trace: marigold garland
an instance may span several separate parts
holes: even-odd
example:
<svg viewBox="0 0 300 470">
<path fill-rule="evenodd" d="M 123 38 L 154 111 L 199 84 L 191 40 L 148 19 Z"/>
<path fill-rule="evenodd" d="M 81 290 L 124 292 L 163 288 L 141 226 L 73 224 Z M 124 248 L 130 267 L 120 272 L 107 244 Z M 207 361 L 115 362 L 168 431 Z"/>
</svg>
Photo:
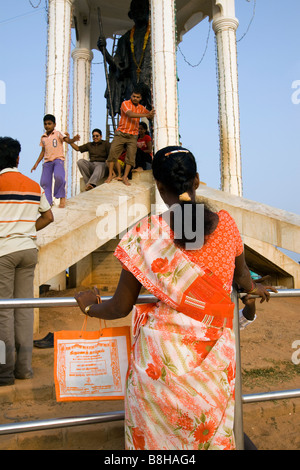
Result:
<svg viewBox="0 0 300 470">
<path fill-rule="evenodd" d="M 134 40 L 135 26 L 131 29 L 130 36 L 130 40 L 131 50 L 134 62 L 137 68 L 137 82 L 139 82 L 140 72 L 141 74 L 141 67 L 143 60 L 150 33 L 151 30 L 151 26 L 149 21 L 147 30 L 144 37 L 143 47 L 141 57 L 139 62 L 138 64 L 135 57 Z"/>
</svg>

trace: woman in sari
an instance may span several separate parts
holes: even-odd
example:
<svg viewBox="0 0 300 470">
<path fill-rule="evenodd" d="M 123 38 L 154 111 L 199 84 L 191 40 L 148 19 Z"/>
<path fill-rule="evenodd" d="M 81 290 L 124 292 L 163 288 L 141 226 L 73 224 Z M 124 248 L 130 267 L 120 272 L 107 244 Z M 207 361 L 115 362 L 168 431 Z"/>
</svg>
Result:
<svg viewBox="0 0 300 470">
<path fill-rule="evenodd" d="M 125 431 L 126 449 L 156 450 L 235 449 L 233 430 L 234 410 L 235 362 L 235 345 L 233 329 L 233 304 L 230 297 L 233 280 L 248 293 L 255 293 L 263 300 L 269 300 L 271 287 L 253 283 L 246 263 L 242 241 L 236 225 L 229 213 L 223 210 L 216 213 L 205 207 L 202 213 L 198 211 L 199 205 L 196 201 L 196 192 L 199 182 L 195 159 L 191 152 L 181 147 L 166 147 L 155 154 L 152 165 L 154 178 L 163 201 L 170 209 L 163 214 L 146 217 L 125 235 L 115 252 L 123 267 L 117 289 L 113 298 L 100 304 L 94 291 L 79 292 L 75 297 L 82 311 L 91 316 L 106 319 L 114 319 L 126 316 L 133 310 L 132 323 L 133 343 L 126 387 L 125 408 Z M 158 302 L 151 304 L 135 305 L 142 285 L 157 298 Z M 197 228 L 201 222 L 204 230 L 204 240 L 199 239 Z M 186 234 L 192 226 L 193 232 L 190 237 Z"/>
</svg>

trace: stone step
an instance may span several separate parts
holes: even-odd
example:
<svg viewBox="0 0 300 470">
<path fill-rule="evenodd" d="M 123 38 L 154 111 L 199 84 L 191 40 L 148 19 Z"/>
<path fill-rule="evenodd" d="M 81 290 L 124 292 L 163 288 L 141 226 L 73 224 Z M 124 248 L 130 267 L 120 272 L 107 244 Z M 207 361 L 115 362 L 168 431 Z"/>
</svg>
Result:
<svg viewBox="0 0 300 470">
<path fill-rule="evenodd" d="M 124 400 L 100 401 L 56 402 L 53 372 L 54 355 L 52 349 L 39 349 L 33 348 L 33 362 L 34 378 L 27 380 L 15 380 L 15 385 L 0 387 L 0 424 L 27 422 L 69 417 L 88 416 L 97 414 L 124 410 Z M 121 420 L 107 423 L 100 423 L 39 431 L 33 431 L 0 436 L 0 450 L 74 450 L 78 449 L 97 450 L 124 450 L 124 422 Z"/>
<path fill-rule="evenodd" d="M 124 429 L 123 422 L 115 422 L 113 423 L 97 424 L 47 430 L 13 434 L 0 436 L 0 450 L 124 450 Z"/>
<path fill-rule="evenodd" d="M 111 449 L 120 450 L 124 449 L 124 420 L 110 422 L 76 426 L 38 431 L 34 431 L 5 435 L 0 435 L 0 450 L 11 450 L 22 449 L 26 450 L 79 449 L 96 450 L 103 449 Z M 18 384 L 7 388 L 15 391 L 9 403 L 6 395 L 5 401 L 0 402 L 0 424 L 26 423 L 43 420 L 44 421 L 69 417 L 79 417 L 124 410 L 124 404 L 122 400 L 116 401 L 57 402 L 51 395 L 53 391 L 53 387 L 46 388 L 32 389 L 32 398 L 29 400 L 29 394 L 24 394 L 24 400 L 21 399 L 21 390 L 17 390 Z"/>
<path fill-rule="evenodd" d="M 20 385 L 17 380 L 15 385 L 7 387 L 1 387 L 0 417 L 0 424 L 26 423 L 43 420 L 44 421 L 69 417 L 79 417 L 124 410 L 124 404 L 123 400 L 112 401 L 57 402 L 54 393 L 54 386 L 43 386 L 36 388 Z M 56 449 L 73 450 L 79 449 L 96 450 L 104 449 L 124 450 L 124 420 L 111 422 L 76 426 L 38 431 L 33 431 L 0 436 L 0 450 L 52 450 Z M 5 388 L 7 393 L 2 393 Z M 8 397 L 11 390 L 11 398 Z"/>
</svg>

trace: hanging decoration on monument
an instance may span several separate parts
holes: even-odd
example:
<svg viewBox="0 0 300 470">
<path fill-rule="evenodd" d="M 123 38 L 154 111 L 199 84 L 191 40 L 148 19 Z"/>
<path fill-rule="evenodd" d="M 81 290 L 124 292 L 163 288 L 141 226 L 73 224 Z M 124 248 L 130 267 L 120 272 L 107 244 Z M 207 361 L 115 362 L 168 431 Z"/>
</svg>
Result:
<svg viewBox="0 0 300 470">
<path fill-rule="evenodd" d="M 135 29 L 135 25 L 131 30 L 130 37 L 130 41 L 131 49 L 133 60 L 137 68 L 136 70 L 137 74 L 137 81 L 139 84 L 139 80 L 141 71 L 141 67 L 144 57 L 145 51 L 148 41 L 151 29 L 151 26 L 149 21 L 148 27 L 146 33 L 144 37 L 143 46 L 141 57 L 139 62 L 138 64 L 135 55 L 134 39 Z"/>
<path fill-rule="evenodd" d="M 152 71 L 150 32 L 151 31 L 149 19 L 150 13 L 149 0 L 131 0 L 130 9 L 128 14 L 129 18 L 133 20 L 134 26 L 122 36 L 118 40 L 116 50 L 113 56 L 106 50 L 106 38 L 101 33 L 97 43 L 98 47 L 109 66 L 109 71 L 105 96 L 107 100 L 107 107 L 111 116 L 114 116 L 120 113 L 120 107 L 122 102 L 129 99 L 137 83 L 142 90 L 143 99 L 142 103 L 147 109 L 152 109 L 151 87 Z"/>
</svg>

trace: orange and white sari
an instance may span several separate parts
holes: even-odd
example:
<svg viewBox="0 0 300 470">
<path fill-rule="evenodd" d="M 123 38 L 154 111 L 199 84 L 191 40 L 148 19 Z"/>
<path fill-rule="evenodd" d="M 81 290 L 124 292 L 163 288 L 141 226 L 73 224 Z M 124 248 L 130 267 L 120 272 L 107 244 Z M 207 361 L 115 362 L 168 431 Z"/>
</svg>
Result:
<svg viewBox="0 0 300 470">
<path fill-rule="evenodd" d="M 183 251 L 177 248 L 173 242 L 170 229 L 160 217 L 153 216 L 145 219 L 128 232 L 117 248 L 115 254 L 123 264 L 141 283 L 145 288 L 159 299 L 157 303 L 135 306 L 133 314 L 133 335 L 134 339 L 127 379 L 127 388 L 125 402 L 125 431 L 126 449 L 167 450 L 234 449 L 233 423 L 234 417 L 235 345 L 232 327 L 234 306 L 221 281 L 211 272 L 190 261 Z"/>
</svg>

